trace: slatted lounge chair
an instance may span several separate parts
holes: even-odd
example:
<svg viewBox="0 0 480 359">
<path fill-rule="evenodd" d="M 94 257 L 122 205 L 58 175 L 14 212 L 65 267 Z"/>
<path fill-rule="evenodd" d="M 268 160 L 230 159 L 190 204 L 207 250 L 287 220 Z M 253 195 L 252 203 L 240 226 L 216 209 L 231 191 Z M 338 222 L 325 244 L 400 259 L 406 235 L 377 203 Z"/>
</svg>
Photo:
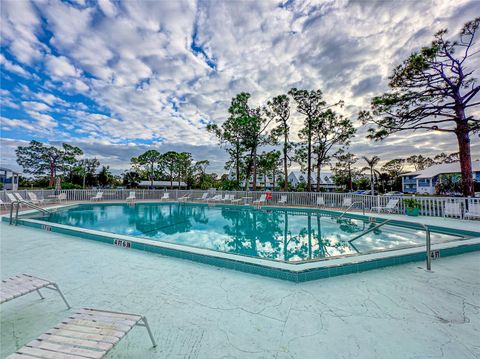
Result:
<svg viewBox="0 0 480 359">
<path fill-rule="evenodd" d="M 399 199 L 390 199 L 387 204 L 386 206 L 382 207 L 383 206 L 378 206 L 372 207 L 372 211 L 376 211 L 379 213 L 383 211 L 389 213 L 391 213 L 395 211 L 396 207 L 399 202 Z"/>
<path fill-rule="evenodd" d="M 92 201 L 99 201 L 103 199 L 103 192 L 97 192 L 95 196 L 90 199 Z"/>
<path fill-rule="evenodd" d="M 169 194 L 170 193 L 165 193 L 164 192 L 163 197 L 160 198 L 161 201 L 165 200 L 169 200 L 170 199 Z"/>
<path fill-rule="evenodd" d="M 452 202 L 448 203 L 449 202 L 445 203 L 443 214 L 444 217 L 448 216 L 453 217 L 462 217 L 461 204 L 460 202 Z"/>
<path fill-rule="evenodd" d="M 464 217 L 465 219 L 474 218 L 480 218 L 480 203 L 470 203 L 469 206 L 468 210 L 465 212 Z"/>
<path fill-rule="evenodd" d="M 0 207 L 2 207 L 2 206 L 6 208 L 7 208 L 8 204 L 4 202 L 2 202 L 4 201 L 0 199 Z"/>
<path fill-rule="evenodd" d="M 207 202 L 214 201 L 218 201 L 222 199 L 222 195 L 216 195 L 212 197 L 208 199 L 207 198 Z"/>
<path fill-rule="evenodd" d="M 352 198 L 350 197 L 345 197 L 343 200 L 342 207 L 350 207 L 352 204 Z"/>
<path fill-rule="evenodd" d="M 282 205 L 287 203 L 287 195 L 282 195 L 280 199 L 277 203 Z"/>
<path fill-rule="evenodd" d="M 266 195 L 264 194 L 263 193 L 259 199 L 252 202 L 252 204 L 254 204 L 258 205 L 264 203 L 266 203 Z"/>
<path fill-rule="evenodd" d="M 230 202 L 233 204 L 237 204 L 243 201 L 245 199 L 239 198 L 235 198 L 235 195 L 231 195 Z"/>
<path fill-rule="evenodd" d="M 41 336 L 25 345 L 6 359 L 32 359 L 37 358 L 60 359 L 83 359 L 87 358 L 98 359 L 105 357 L 110 350 L 135 326 L 142 326 L 146 328 L 154 348 L 157 346 L 146 318 L 141 315 L 85 308 L 73 314 Z"/>
<path fill-rule="evenodd" d="M 126 199 L 127 202 L 134 202 L 136 199 L 136 193 L 134 191 L 130 191 L 132 192 L 129 192 L 129 196 Z"/>
<path fill-rule="evenodd" d="M 208 192 L 204 192 L 206 193 L 203 193 L 201 198 L 199 198 L 199 200 L 204 201 L 208 199 Z"/>
<path fill-rule="evenodd" d="M 325 206 L 325 201 L 323 196 L 318 196 L 316 200 L 316 205 L 319 206 Z"/>
<path fill-rule="evenodd" d="M 68 308 L 71 308 L 57 284 L 53 282 L 43 279 L 26 274 L 22 274 L 2 280 L 0 288 L 0 304 L 16 298 L 30 293 L 36 291 L 43 300 L 44 298 L 39 289 L 48 289 L 57 291 L 65 303 Z"/>
<path fill-rule="evenodd" d="M 185 195 L 176 199 L 178 200 L 176 201 L 187 201 L 190 197 L 190 195 Z"/>
<path fill-rule="evenodd" d="M 22 197 L 19 193 L 15 192 L 13 193 L 14 195 L 17 199 L 17 200 L 27 202 L 31 202 Z"/>
<path fill-rule="evenodd" d="M 6 193 L 7 196 L 10 202 L 16 202 L 19 200 L 11 193 Z"/>
<path fill-rule="evenodd" d="M 33 192 L 27 192 L 27 196 L 29 197 L 31 202 L 35 204 L 40 204 L 44 202 L 44 200 L 43 199 L 39 199 L 35 193 Z"/>
<path fill-rule="evenodd" d="M 58 195 L 58 199 L 61 203 L 61 201 L 66 201 L 67 199 L 67 195 L 66 193 L 62 193 Z M 103 192 L 102 195 L 103 197 Z"/>
</svg>

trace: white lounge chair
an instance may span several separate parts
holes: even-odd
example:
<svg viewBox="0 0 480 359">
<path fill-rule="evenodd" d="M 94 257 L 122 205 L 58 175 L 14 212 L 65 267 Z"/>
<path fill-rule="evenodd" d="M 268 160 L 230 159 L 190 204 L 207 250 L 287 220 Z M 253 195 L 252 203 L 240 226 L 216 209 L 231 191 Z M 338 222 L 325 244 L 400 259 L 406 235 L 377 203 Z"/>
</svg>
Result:
<svg viewBox="0 0 480 359">
<path fill-rule="evenodd" d="M 126 199 L 127 202 L 134 202 L 136 199 L 136 195 L 135 191 L 131 191 L 130 190 L 129 195 Z"/>
<path fill-rule="evenodd" d="M 8 198 L 10 202 L 17 202 L 18 200 L 12 193 L 8 193 L 7 191 L 6 195 Z"/>
<path fill-rule="evenodd" d="M 40 204 L 44 202 L 44 199 L 39 199 L 34 192 L 27 192 L 27 196 L 29 197 L 31 202 L 35 204 Z"/>
<path fill-rule="evenodd" d="M 2 207 L 2 206 L 6 208 L 8 207 L 8 204 L 4 202 L 2 202 L 4 201 L 0 199 L 0 207 Z"/>
<path fill-rule="evenodd" d="M 242 198 L 235 198 L 235 195 L 231 195 L 230 202 L 233 204 L 239 204 L 241 202 L 245 200 Z"/>
<path fill-rule="evenodd" d="M 66 201 L 67 199 L 67 194 L 65 193 L 60 193 L 57 198 L 59 202 L 60 201 L 61 202 L 62 201 Z M 102 194 L 103 196 L 103 193 Z"/>
<path fill-rule="evenodd" d="M 476 218 L 480 218 L 480 203 L 470 203 L 469 206 L 468 210 L 465 212 L 464 217 L 465 219 Z"/>
<path fill-rule="evenodd" d="M 99 201 L 103 199 L 103 192 L 97 192 L 95 196 L 90 199 L 92 201 Z"/>
<path fill-rule="evenodd" d="M 266 203 L 266 194 L 262 194 L 259 199 L 252 202 L 252 204 L 257 205 L 264 203 Z"/>
<path fill-rule="evenodd" d="M 187 201 L 190 197 L 190 195 L 185 195 L 176 199 L 178 200 L 176 201 Z"/>
<path fill-rule="evenodd" d="M 36 291 L 43 300 L 45 298 L 40 291 L 40 289 L 48 289 L 57 291 L 68 308 L 71 308 L 63 294 L 56 283 L 36 277 L 26 274 L 22 274 L 3 280 L 0 287 L 0 304 L 27 294 Z"/>
<path fill-rule="evenodd" d="M 222 199 L 222 195 L 216 195 L 212 197 L 211 197 L 206 200 L 208 202 L 212 201 L 214 202 L 218 201 Z"/>
<path fill-rule="evenodd" d="M 395 199 L 390 199 L 386 205 L 387 206 L 381 207 L 383 206 L 378 206 L 372 207 L 372 211 L 376 211 L 379 213 L 383 211 L 389 213 L 390 213 L 394 212 L 396 207 L 399 202 L 399 199 L 397 198 L 393 198 Z"/>
<path fill-rule="evenodd" d="M 166 200 L 164 201 L 166 201 L 170 199 L 169 195 L 170 195 L 169 193 L 166 192 L 162 194 L 164 195 L 159 199 L 162 201 Z"/>
<path fill-rule="evenodd" d="M 98 359 L 104 358 L 111 349 L 135 326 L 141 326 L 146 328 L 154 348 L 157 345 L 154 339 L 146 318 L 141 315 L 86 308 L 84 308 L 74 313 L 44 334 L 20 348 L 13 354 L 7 357 L 7 359 L 34 358 L 55 358 L 59 359 L 92 358 Z"/>
<path fill-rule="evenodd" d="M 316 205 L 319 206 L 325 206 L 325 201 L 323 196 L 318 196 L 316 200 Z"/>
<path fill-rule="evenodd" d="M 208 199 L 208 192 L 205 192 L 201 195 L 203 196 L 199 198 L 199 200 L 204 201 Z"/>
<path fill-rule="evenodd" d="M 283 195 L 279 198 L 281 199 L 276 203 L 282 205 L 283 205 L 287 203 L 287 195 Z"/>
<path fill-rule="evenodd" d="M 460 202 L 447 202 L 444 207 L 443 216 L 444 217 L 450 216 L 451 217 L 457 217 L 461 218 L 462 217 L 461 204 Z"/>
<path fill-rule="evenodd" d="M 350 207 L 352 204 L 352 198 L 350 197 L 345 197 L 343 200 L 342 207 Z"/>
</svg>

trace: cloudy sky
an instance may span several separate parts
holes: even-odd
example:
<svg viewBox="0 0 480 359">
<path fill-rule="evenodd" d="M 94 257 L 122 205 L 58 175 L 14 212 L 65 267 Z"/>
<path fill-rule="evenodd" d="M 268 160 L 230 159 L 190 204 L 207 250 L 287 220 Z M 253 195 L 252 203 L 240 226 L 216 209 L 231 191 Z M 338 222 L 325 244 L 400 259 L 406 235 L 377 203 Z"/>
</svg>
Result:
<svg viewBox="0 0 480 359">
<path fill-rule="evenodd" d="M 465 22 L 480 14 L 480 0 L 375 1 L 371 0 L 345 1 L 208 1 L 200 0 L 114 1 L 110 0 L 44 1 L 1 0 L 1 165 L 16 168 L 14 149 L 32 139 L 55 144 L 66 142 L 80 146 L 88 157 L 95 156 L 115 170 L 128 168 L 129 158 L 151 148 L 192 152 L 194 158 L 211 160 L 211 171 L 223 172 L 224 152 L 204 127 L 209 122 L 221 123 L 225 120 L 230 99 L 242 90 L 252 93 L 253 103 L 260 105 L 272 96 L 286 92 L 292 87 L 323 90 L 328 101 L 345 100 L 344 114 L 355 120 L 358 109 L 367 108 L 371 97 L 386 90 L 387 79 L 392 69 L 414 50 L 429 43 L 437 30 L 447 27 L 454 36 Z M 379 155 L 385 160 L 401 156 L 456 151 L 456 138 L 448 134 L 403 133 L 380 143 L 372 143 L 364 138 L 365 130 L 358 122 L 358 134 L 350 148 L 358 155 Z M 480 155 L 480 145 L 477 137 L 472 140 L 472 152 L 477 159 Z M 292 127 L 297 132 L 303 120 L 294 115 Z"/>
</svg>

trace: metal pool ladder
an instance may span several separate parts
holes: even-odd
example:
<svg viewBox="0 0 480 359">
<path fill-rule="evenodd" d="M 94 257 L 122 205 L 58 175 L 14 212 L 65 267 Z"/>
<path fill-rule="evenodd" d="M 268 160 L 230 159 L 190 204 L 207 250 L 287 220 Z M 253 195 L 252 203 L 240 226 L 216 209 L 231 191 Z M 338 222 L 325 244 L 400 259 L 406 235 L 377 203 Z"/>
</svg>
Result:
<svg viewBox="0 0 480 359">
<path fill-rule="evenodd" d="M 25 201 L 21 200 L 19 200 L 11 202 L 10 209 L 10 219 L 9 224 L 12 225 L 17 225 L 18 218 L 19 214 L 19 209 L 21 204 L 25 204 L 26 206 L 39 211 L 43 213 L 44 214 L 51 215 L 49 214 L 53 213 L 45 209 L 30 202 Z M 15 206 L 16 204 L 15 216 L 14 218 L 13 214 Z"/>
<path fill-rule="evenodd" d="M 361 201 L 355 201 L 337 218 L 339 219 L 343 218 L 344 215 L 356 204 L 360 204 L 362 205 L 363 215 L 365 215 L 365 206 L 363 202 Z"/>
<path fill-rule="evenodd" d="M 423 227 L 426 233 L 426 258 L 427 270 L 430 271 L 431 269 L 431 263 L 432 259 L 431 254 L 431 235 L 430 230 L 427 225 L 417 222 L 408 222 Z M 375 230 L 392 221 L 392 219 L 388 219 L 358 235 L 352 239 L 348 241 L 352 246 L 354 245 L 350 242 L 352 242 L 369 233 Z"/>
</svg>

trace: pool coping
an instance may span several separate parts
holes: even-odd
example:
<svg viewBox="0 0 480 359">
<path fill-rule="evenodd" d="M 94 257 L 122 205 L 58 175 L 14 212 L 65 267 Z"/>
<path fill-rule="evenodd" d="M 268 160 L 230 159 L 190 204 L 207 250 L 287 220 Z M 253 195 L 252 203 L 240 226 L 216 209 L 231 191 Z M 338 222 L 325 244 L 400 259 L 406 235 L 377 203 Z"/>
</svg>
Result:
<svg viewBox="0 0 480 359">
<path fill-rule="evenodd" d="M 417 261 L 424 261 L 426 257 L 425 246 L 415 247 L 356 255 L 350 255 L 339 257 L 327 258 L 310 262 L 289 263 L 251 257 L 165 242 L 151 240 L 142 238 L 104 232 L 43 221 L 37 219 L 19 218 L 18 224 L 105 243 L 126 249 L 142 250 L 150 252 L 241 271 L 296 282 L 301 282 L 339 275 L 354 273 L 388 266 Z M 434 258 L 447 256 L 480 250 L 480 237 L 452 241 L 432 244 L 431 253 Z M 48 209 L 55 210 L 79 205 L 80 203 L 53 206 Z M 310 208 L 300 208 L 296 207 L 291 209 L 311 211 L 321 210 L 325 212 L 329 210 Z M 358 218 L 363 219 L 367 216 L 355 214 L 349 214 L 349 218 Z M 21 211 L 22 215 L 32 214 L 39 211 L 33 210 Z M 8 216 L 4 215 L 1 220 L 8 221 Z M 262 207 L 266 209 L 278 209 L 278 207 Z M 429 227 L 446 228 L 428 225 Z M 338 211 L 328 211 L 334 213 Z"/>
</svg>

